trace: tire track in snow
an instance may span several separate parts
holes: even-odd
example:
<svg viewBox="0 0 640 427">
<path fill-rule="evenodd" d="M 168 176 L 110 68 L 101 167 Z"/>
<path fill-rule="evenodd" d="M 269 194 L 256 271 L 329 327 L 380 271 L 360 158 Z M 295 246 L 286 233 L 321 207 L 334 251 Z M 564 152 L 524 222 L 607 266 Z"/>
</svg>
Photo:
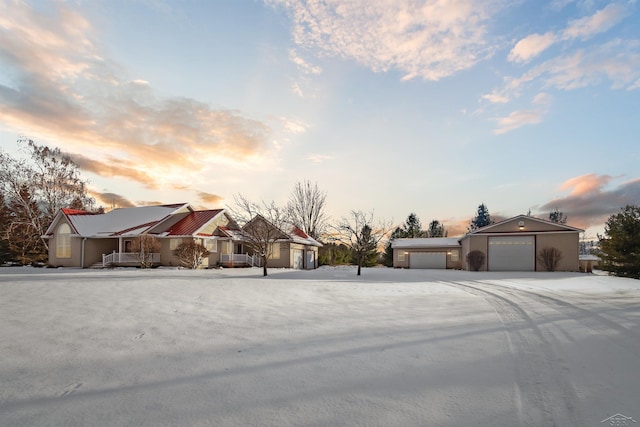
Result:
<svg viewBox="0 0 640 427">
<path fill-rule="evenodd" d="M 478 282 L 480 286 L 489 284 L 493 290 L 497 288 L 501 291 L 513 297 L 525 296 L 545 306 L 558 311 L 575 319 L 579 319 L 582 325 L 594 331 L 610 340 L 619 346 L 633 353 L 635 356 L 640 357 L 640 334 L 631 329 L 627 328 L 604 316 L 587 309 L 558 298 L 538 293 L 530 290 L 511 287 L 488 281 L 490 282 Z"/>
<path fill-rule="evenodd" d="M 482 298 L 493 307 L 505 329 L 510 349 L 515 361 L 516 389 L 515 400 L 522 426 L 570 426 L 581 427 L 586 425 L 578 407 L 579 398 L 568 376 L 568 370 L 553 343 L 556 339 L 547 331 L 543 331 L 531 318 L 518 301 L 523 296 L 511 294 L 506 295 L 503 289 L 491 291 L 468 283 L 454 282 L 439 282 Z"/>
</svg>

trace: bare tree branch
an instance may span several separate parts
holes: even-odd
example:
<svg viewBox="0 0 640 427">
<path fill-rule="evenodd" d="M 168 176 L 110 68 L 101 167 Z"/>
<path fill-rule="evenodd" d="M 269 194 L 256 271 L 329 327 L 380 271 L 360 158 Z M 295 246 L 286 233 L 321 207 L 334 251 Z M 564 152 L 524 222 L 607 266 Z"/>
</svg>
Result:
<svg viewBox="0 0 640 427">
<path fill-rule="evenodd" d="M 278 243 L 279 240 L 288 238 L 288 236 L 284 231 L 287 224 L 287 216 L 284 210 L 278 206 L 273 202 L 267 203 L 263 201 L 260 203 L 252 202 L 242 195 L 234 196 L 235 207 L 229 209 L 244 232 L 245 243 L 257 254 L 261 257 L 263 268 L 263 275 L 267 276 L 268 261 L 272 257 L 274 245 Z"/>
<path fill-rule="evenodd" d="M 299 228 L 312 238 L 317 239 L 326 232 L 328 217 L 325 210 L 326 208 L 326 192 L 321 191 L 318 187 L 316 183 L 312 185 L 310 181 L 306 180 L 303 182 L 297 182 L 292 191 L 286 207 L 286 212 L 292 224 Z"/>
<path fill-rule="evenodd" d="M 352 250 L 358 266 L 357 275 L 361 275 L 361 268 L 368 255 L 377 250 L 380 243 L 391 231 L 391 222 L 381 220 L 374 226 L 374 217 L 373 212 L 365 213 L 361 211 L 351 211 L 351 216 L 348 218 L 343 217 L 335 228 L 337 240 Z"/>
</svg>

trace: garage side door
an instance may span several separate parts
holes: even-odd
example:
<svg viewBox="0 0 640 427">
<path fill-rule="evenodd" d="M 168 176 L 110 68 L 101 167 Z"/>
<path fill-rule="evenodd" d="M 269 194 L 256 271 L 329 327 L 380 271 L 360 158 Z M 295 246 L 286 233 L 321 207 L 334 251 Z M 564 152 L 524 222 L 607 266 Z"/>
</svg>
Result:
<svg viewBox="0 0 640 427">
<path fill-rule="evenodd" d="M 489 271 L 534 271 L 535 267 L 535 248 L 533 236 L 507 236 L 499 237 L 489 237 L 488 264 Z"/>
<path fill-rule="evenodd" d="M 413 252 L 409 254 L 409 267 L 413 269 L 446 269 L 446 252 Z"/>
</svg>

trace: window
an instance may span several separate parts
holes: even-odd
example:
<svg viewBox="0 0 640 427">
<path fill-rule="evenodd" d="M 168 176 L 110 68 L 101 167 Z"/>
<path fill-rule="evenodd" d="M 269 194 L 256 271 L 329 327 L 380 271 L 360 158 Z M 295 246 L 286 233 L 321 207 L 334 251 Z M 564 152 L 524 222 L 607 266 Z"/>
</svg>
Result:
<svg viewBox="0 0 640 427">
<path fill-rule="evenodd" d="M 170 250 L 176 250 L 178 246 L 182 243 L 182 239 L 177 239 L 174 238 L 170 239 Z"/>
<path fill-rule="evenodd" d="M 210 239 L 206 239 L 205 241 L 205 245 L 206 249 L 210 252 L 217 252 L 217 246 L 218 248 L 217 241 L 217 240 Z"/>
<path fill-rule="evenodd" d="M 398 261 L 405 261 L 405 252 L 403 252 L 399 251 L 398 254 Z"/>
<path fill-rule="evenodd" d="M 71 230 L 68 224 L 64 223 L 59 226 L 57 231 L 56 248 L 56 258 L 71 258 Z"/>
<path fill-rule="evenodd" d="M 273 243 L 271 246 L 271 253 L 269 257 L 269 259 L 279 259 L 280 257 L 280 243 Z"/>
<path fill-rule="evenodd" d="M 452 262 L 458 262 L 459 260 L 459 251 L 457 250 L 452 250 L 450 253 L 450 258 Z"/>
</svg>

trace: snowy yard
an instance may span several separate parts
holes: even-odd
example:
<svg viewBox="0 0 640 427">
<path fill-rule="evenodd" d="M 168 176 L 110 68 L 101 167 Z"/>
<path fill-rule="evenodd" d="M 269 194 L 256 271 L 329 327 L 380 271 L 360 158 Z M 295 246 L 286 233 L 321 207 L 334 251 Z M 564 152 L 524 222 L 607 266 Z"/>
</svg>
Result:
<svg viewBox="0 0 640 427">
<path fill-rule="evenodd" d="M 64 269 L 0 268 L 0 426 L 275 426 L 613 426 L 606 419 L 620 414 L 640 422 L 640 281 L 596 275 L 560 273 L 474 273 L 458 271 L 367 269 L 358 278 L 353 267 L 310 271 L 270 270 L 270 277 L 262 278 L 260 269 L 190 271 L 173 269 L 100 271 Z"/>
</svg>

